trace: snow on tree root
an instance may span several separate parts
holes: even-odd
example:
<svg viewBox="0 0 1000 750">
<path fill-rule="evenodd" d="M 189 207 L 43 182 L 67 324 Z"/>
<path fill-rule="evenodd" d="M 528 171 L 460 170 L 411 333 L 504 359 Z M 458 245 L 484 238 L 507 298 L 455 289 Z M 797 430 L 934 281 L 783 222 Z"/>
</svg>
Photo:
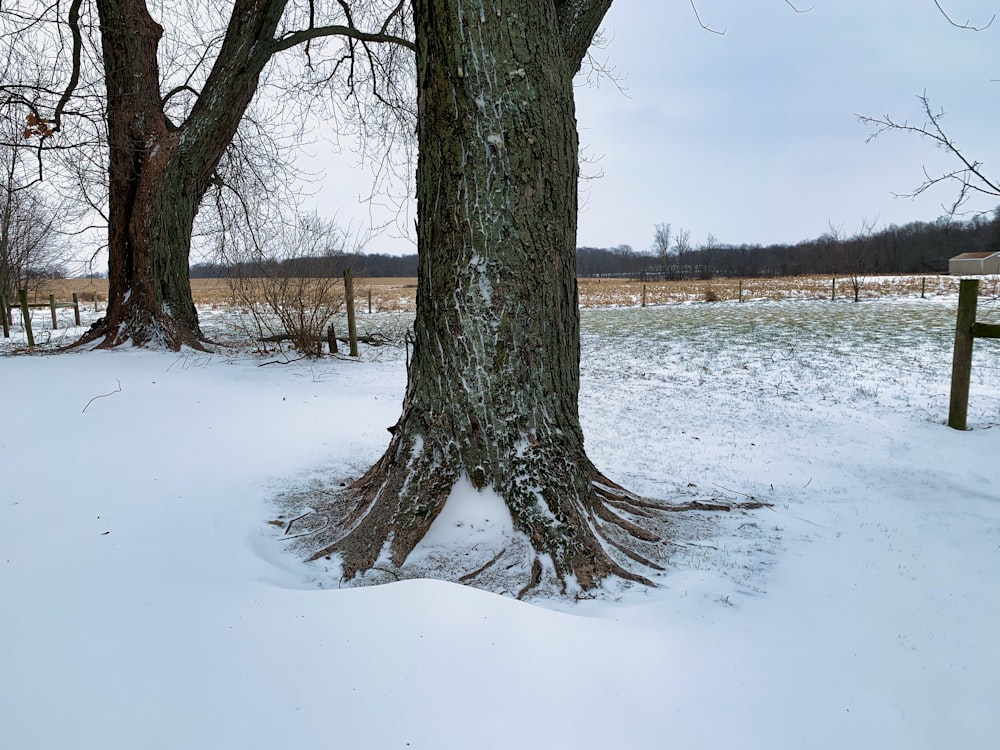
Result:
<svg viewBox="0 0 1000 750">
<path fill-rule="evenodd" d="M 655 578 L 665 573 L 672 557 L 693 533 L 677 513 L 751 510 L 768 504 L 694 500 L 678 503 L 659 502 L 633 494 L 599 474 L 590 484 L 594 491 L 588 500 L 574 499 L 570 506 L 585 531 L 562 551 L 545 549 L 546 532 L 515 522 L 505 498 L 490 488 L 476 489 L 468 477 L 438 482 L 432 497 L 397 499 L 394 512 L 388 512 L 385 494 L 389 488 L 382 482 L 373 493 L 371 472 L 345 489 L 311 491 L 286 497 L 282 504 L 296 509 L 281 538 L 292 540 L 302 555 L 336 577 L 340 586 L 366 586 L 412 578 L 433 578 L 447 580 L 518 598 L 539 596 L 588 597 L 634 584 L 656 586 Z M 421 503 L 425 512 L 412 514 L 414 503 Z M 407 523 L 397 524 L 397 518 L 410 519 Z"/>
<path fill-rule="evenodd" d="M 136 309 L 112 311 L 105 317 L 98 320 L 74 343 L 67 348 L 91 347 L 101 349 L 113 348 L 126 344 L 142 347 L 163 349 L 177 351 L 186 346 L 199 351 L 207 351 L 206 340 L 200 338 L 188 328 L 179 324 L 166 314 L 159 316 Z"/>
</svg>

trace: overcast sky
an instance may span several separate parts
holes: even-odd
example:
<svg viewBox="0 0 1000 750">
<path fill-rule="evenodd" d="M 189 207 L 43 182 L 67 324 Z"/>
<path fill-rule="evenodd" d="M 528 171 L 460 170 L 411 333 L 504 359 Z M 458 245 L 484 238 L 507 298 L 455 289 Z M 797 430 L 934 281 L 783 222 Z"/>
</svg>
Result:
<svg viewBox="0 0 1000 750">
<path fill-rule="evenodd" d="M 951 27 L 931 0 L 813 0 L 810 12 L 797 13 L 781 0 L 696 0 L 702 21 L 725 35 L 702 31 L 688 0 L 615 0 L 603 26 L 608 44 L 594 53 L 621 76 L 624 93 L 608 81 L 577 89 L 579 129 L 588 156 L 600 158 L 583 170 L 603 175 L 582 185 L 578 245 L 605 247 L 628 244 L 639 250 L 650 247 L 656 222 L 688 229 L 695 244 L 712 235 L 722 243 L 796 242 L 838 227 L 849 234 L 876 220 L 880 226 L 937 218 L 955 194 L 942 186 L 921 199 L 894 198 L 920 185 L 924 168 L 939 173 L 955 164 L 928 141 L 902 134 L 886 134 L 866 145 L 868 130 L 857 122 L 857 113 L 923 122 L 918 95 L 925 91 L 934 105 L 948 112 L 944 122 L 953 139 L 995 176 L 1000 176 L 1000 81 L 1000 31 L 1000 17 L 982 33 Z M 321 192 L 322 210 L 360 228 L 369 223 L 369 207 L 357 203 L 365 188 L 349 156 L 330 169 Z M 940 0 L 954 20 L 983 24 L 1000 11 L 999 0 Z M 414 252 L 413 243 L 397 237 L 399 231 L 384 234 L 369 243 L 368 251 Z M 399 223 L 412 228 L 412 213 Z M 377 208 L 371 209 L 377 219 L 387 216 Z M 977 203 L 982 210 L 1000 202 Z"/>
</svg>

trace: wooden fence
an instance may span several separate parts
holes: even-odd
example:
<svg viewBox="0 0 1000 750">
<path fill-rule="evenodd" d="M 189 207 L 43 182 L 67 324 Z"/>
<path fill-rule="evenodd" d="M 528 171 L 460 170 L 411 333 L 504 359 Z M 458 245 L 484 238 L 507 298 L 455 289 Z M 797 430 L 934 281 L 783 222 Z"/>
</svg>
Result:
<svg viewBox="0 0 1000 750">
<path fill-rule="evenodd" d="M 953 361 L 952 380 L 948 425 L 957 430 L 967 430 L 967 416 L 970 385 L 973 347 L 975 338 L 1000 338 L 1000 325 L 980 323 L 976 322 L 976 317 L 979 288 L 979 279 L 961 279 L 960 286 Z"/>
<path fill-rule="evenodd" d="M 2 326 L 5 339 L 10 337 L 10 327 L 13 322 L 13 312 L 15 308 L 20 309 L 27 339 L 28 346 L 33 348 L 35 344 L 31 322 L 30 308 L 50 308 L 51 314 L 52 330 L 58 330 L 57 308 L 70 308 L 74 309 L 75 324 L 80 327 L 81 323 L 78 295 L 74 291 L 71 303 L 56 302 L 53 294 L 49 295 L 48 302 L 29 303 L 26 289 L 21 289 L 18 294 L 19 298 L 18 304 L 9 303 L 5 296 L 0 295 L 0 317 L 3 321 Z"/>
</svg>

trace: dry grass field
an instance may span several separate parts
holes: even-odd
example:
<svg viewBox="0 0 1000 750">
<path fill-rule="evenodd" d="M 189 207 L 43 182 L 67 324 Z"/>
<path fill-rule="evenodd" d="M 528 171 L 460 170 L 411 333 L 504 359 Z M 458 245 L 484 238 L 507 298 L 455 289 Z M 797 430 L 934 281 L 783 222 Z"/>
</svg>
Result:
<svg viewBox="0 0 1000 750">
<path fill-rule="evenodd" d="M 579 280 L 581 307 L 629 307 L 642 305 L 644 287 L 647 305 L 660 305 L 669 303 L 727 301 L 737 300 L 742 292 L 742 300 L 830 299 L 835 285 L 837 299 L 854 297 L 850 279 L 827 276 L 804 276 L 754 279 L 726 279 L 642 282 L 624 279 L 600 279 L 584 278 Z M 356 302 L 359 309 L 367 310 L 370 296 L 372 312 L 411 311 L 415 309 L 416 278 L 360 278 L 355 280 Z M 860 293 L 862 299 L 958 293 L 958 277 L 936 275 L 919 276 L 873 276 L 863 280 Z M 58 301 L 70 301 L 74 291 L 82 303 L 99 305 L 107 300 L 107 281 L 100 279 L 71 279 L 50 282 L 38 291 L 39 301 L 44 301 L 51 292 Z M 220 279 L 193 279 L 192 285 L 195 302 L 199 307 L 225 307 L 232 304 L 232 296 L 227 281 Z"/>
<path fill-rule="evenodd" d="M 642 282 L 614 279 L 581 279 L 579 283 L 581 307 L 641 306 L 645 287 L 646 305 L 702 301 L 707 302 L 763 299 L 774 300 L 799 299 L 830 299 L 835 294 L 837 299 L 853 298 L 854 290 L 850 279 L 827 276 L 788 277 L 744 279 L 725 278 L 705 280 L 661 281 Z M 926 276 L 879 276 L 861 280 L 860 299 L 957 293 L 958 277 L 932 275 Z"/>
<path fill-rule="evenodd" d="M 416 278 L 361 278 L 354 281 L 356 305 L 367 309 L 369 290 L 372 298 L 372 309 L 382 311 L 405 311 L 415 309 Z M 80 303 L 102 306 L 107 300 L 108 284 L 106 279 L 65 279 L 47 282 L 39 289 L 32 301 L 47 301 L 47 294 L 54 294 L 57 302 L 70 301 L 73 293 L 77 293 Z M 227 281 L 223 279 L 191 279 L 194 302 L 199 307 L 225 307 L 233 304 L 233 296 Z"/>
</svg>

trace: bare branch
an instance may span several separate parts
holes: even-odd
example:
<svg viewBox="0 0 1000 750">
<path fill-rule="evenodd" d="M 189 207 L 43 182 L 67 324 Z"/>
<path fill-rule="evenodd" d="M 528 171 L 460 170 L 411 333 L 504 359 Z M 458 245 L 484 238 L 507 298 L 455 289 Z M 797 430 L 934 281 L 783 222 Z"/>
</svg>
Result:
<svg viewBox="0 0 1000 750">
<path fill-rule="evenodd" d="M 401 16 L 405 8 L 405 4 L 406 0 L 400 0 L 396 7 L 387 15 L 384 21 L 379 33 L 386 34 L 390 25 L 394 18 Z"/>
<path fill-rule="evenodd" d="M 690 0 L 690 4 L 698 23 L 702 29 L 714 34 L 720 35 L 725 35 L 727 31 L 727 27 L 720 31 L 713 28 L 705 24 L 701 18 L 697 7 L 694 0 Z"/>
<path fill-rule="evenodd" d="M 986 24 L 978 27 L 971 24 L 971 19 L 968 19 L 964 22 L 958 22 L 953 19 L 944 8 L 939 0 L 933 0 L 937 8 L 950 24 L 958 28 L 975 31 L 982 31 L 990 27 L 996 18 L 996 14 L 993 15 Z"/>
<path fill-rule="evenodd" d="M 85 413 L 88 407 L 97 399 L 109 397 L 117 393 L 122 392 L 122 387 L 119 379 L 116 378 L 117 388 L 109 393 L 99 395 L 91 398 L 83 408 L 82 413 Z"/>
<path fill-rule="evenodd" d="M 352 40 L 364 42 L 395 44 L 411 50 L 417 49 L 413 41 L 396 35 L 376 32 L 365 32 L 350 26 L 338 25 L 329 25 L 292 32 L 275 40 L 273 48 L 276 52 L 289 49 L 297 45 L 319 37 L 338 36 L 345 37 Z"/>
<path fill-rule="evenodd" d="M 918 96 L 927 121 L 920 125 L 913 125 L 906 121 L 898 122 L 888 114 L 878 118 L 858 115 L 858 120 L 862 124 L 875 130 L 866 140 L 868 144 L 887 131 L 897 131 L 911 133 L 930 140 L 948 152 L 960 162 L 961 167 L 938 175 L 932 175 L 924 168 L 924 181 L 910 193 L 894 194 L 898 197 L 914 197 L 941 183 L 954 182 L 958 184 L 958 194 L 948 214 L 955 215 L 960 207 L 965 204 L 972 195 L 1000 196 L 1000 184 L 986 175 L 981 162 L 968 158 L 955 142 L 944 130 L 941 121 L 945 114 L 943 110 L 933 111 L 926 93 Z"/>
<path fill-rule="evenodd" d="M 702 20 L 698 9 L 695 0 L 689 0 L 692 9 L 699 25 L 702 29 L 711 33 L 721 36 L 727 34 L 727 28 L 722 29 L 721 31 L 711 27 Z M 795 13 L 800 14 L 811 12 L 814 8 L 814 5 L 807 8 L 800 8 L 793 3 L 792 0 L 784 0 L 785 4 L 789 6 Z"/>
<path fill-rule="evenodd" d="M 72 63 L 70 79 L 56 106 L 53 117 L 54 121 L 54 127 L 52 132 L 57 132 L 61 129 L 63 111 L 72 97 L 80 78 L 80 74 L 82 47 L 82 35 L 80 29 L 79 17 L 82 0 L 72 0 L 68 13 L 67 21 L 72 35 Z"/>
<path fill-rule="evenodd" d="M 177 95 L 186 91 L 187 92 L 192 94 L 196 97 L 200 96 L 199 92 L 187 84 L 174 87 L 162 97 L 162 105 L 166 105 L 170 99 Z"/>
<path fill-rule="evenodd" d="M 579 70 L 595 36 L 611 4 L 611 0 L 556 0 L 556 11 L 559 17 L 559 26 L 564 48 L 573 64 L 575 70 Z"/>
<path fill-rule="evenodd" d="M 605 60 L 598 59 L 594 51 L 598 49 L 605 49 L 609 42 L 603 31 L 596 34 L 585 58 L 585 66 L 581 66 L 581 70 L 586 69 L 585 78 L 587 84 L 599 88 L 602 80 L 609 80 L 619 93 L 628 98 L 627 81 L 627 76 L 619 72 Z"/>
<path fill-rule="evenodd" d="M 807 13 L 812 11 L 815 6 L 810 6 L 807 8 L 801 9 L 796 6 L 791 0 L 785 0 L 785 2 L 794 12 L 799 13 Z"/>
</svg>

